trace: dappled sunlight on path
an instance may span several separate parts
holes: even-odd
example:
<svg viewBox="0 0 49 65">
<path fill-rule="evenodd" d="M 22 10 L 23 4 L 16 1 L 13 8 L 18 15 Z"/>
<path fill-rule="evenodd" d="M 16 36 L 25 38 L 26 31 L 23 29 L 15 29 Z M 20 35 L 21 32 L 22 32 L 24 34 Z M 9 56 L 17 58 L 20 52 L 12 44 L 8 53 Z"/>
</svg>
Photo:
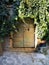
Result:
<svg viewBox="0 0 49 65">
<path fill-rule="evenodd" d="M 1 55 L 0 58 L 0 65 L 49 65 L 49 62 L 47 57 L 46 56 L 46 55 L 39 53 L 30 53 L 18 52 L 4 52 L 2 57 Z"/>
</svg>

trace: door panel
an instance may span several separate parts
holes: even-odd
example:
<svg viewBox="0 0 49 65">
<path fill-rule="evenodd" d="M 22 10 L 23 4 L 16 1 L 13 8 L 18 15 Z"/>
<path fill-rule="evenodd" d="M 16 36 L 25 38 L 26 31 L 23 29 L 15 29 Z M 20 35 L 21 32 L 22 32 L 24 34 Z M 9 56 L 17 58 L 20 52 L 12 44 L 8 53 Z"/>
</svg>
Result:
<svg viewBox="0 0 49 65">
<path fill-rule="evenodd" d="M 13 43 L 14 41 L 13 47 L 23 47 L 23 31 L 21 27 L 18 32 L 14 35 L 14 40 Z"/>
<path fill-rule="evenodd" d="M 34 47 L 34 28 L 33 27 L 29 27 L 29 29 L 27 28 L 25 29 L 24 34 L 24 47 Z"/>
</svg>

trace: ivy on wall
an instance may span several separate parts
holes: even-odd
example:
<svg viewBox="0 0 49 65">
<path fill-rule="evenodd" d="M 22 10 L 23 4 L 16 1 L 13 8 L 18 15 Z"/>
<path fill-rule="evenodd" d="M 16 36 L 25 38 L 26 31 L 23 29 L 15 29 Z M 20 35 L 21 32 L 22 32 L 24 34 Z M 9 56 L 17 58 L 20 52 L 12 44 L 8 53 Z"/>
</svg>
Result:
<svg viewBox="0 0 49 65">
<path fill-rule="evenodd" d="M 20 3 L 19 10 L 19 16 L 23 18 L 25 17 L 29 17 L 34 18 L 34 21 L 37 25 L 38 29 L 37 34 L 38 32 L 38 38 L 44 39 L 43 38 L 45 37 L 46 40 L 48 37 L 48 35 L 46 38 L 47 32 L 47 30 L 49 30 L 48 28 L 49 24 L 48 25 L 49 21 L 49 0 L 24 0 L 26 1 L 22 0 Z"/>
<path fill-rule="evenodd" d="M 0 2 L 0 37 L 3 37 L 10 34 L 10 32 L 14 32 L 16 29 L 16 27 L 17 21 L 15 21 L 15 17 L 17 20 L 18 16 L 18 9 L 20 2 L 20 0 L 3 0 L 1 1 Z M 9 8 L 8 9 L 8 7 L 9 7 Z M 11 7 L 11 8 L 10 9 L 10 7 Z"/>
<path fill-rule="evenodd" d="M 17 25 L 19 22 L 18 19 L 21 18 L 23 21 L 24 22 L 24 17 L 31 17 L 31 18 L 34 18 L 34 21 L 37 24 L 37 27 L 38 27 L 38 38 L 41 38 L 41 39 L 45 37 L 46 39 L 49 38 L 48 36 L 49 35 L 48 32 L 49 32 L 49 0 L 2 0 L 2 1 L 0 1 L 0 36 L 5 36 L 7 34 L 8 35 L 11 32 L 17 31 Z M 11 11 L 13 11 L 13 14 L 10 15 L 8 8 L 7 8 L 7 5 L 12 5 L 12 10 Z M 47 35 L 48 34 L 48 35 Z"/>
</svg>

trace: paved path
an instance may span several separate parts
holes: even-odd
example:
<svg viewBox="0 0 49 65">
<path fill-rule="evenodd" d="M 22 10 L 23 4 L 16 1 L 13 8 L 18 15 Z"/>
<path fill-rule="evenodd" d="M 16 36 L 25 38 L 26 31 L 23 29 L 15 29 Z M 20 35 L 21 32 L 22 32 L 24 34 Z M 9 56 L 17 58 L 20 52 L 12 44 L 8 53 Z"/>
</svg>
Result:
<svg viewBox="0 0 49 65">
<path fill-rule="evenodd" d="M 14 52 L 4 52 L 2 57 L 1 55 L 0 58 L 0 65 L 49 65 L 49 61 L 48 56 L 47 58 L 44 54 L 36 53 L 29 53 L 17 52 L 18 53 Z"/>
</svg>

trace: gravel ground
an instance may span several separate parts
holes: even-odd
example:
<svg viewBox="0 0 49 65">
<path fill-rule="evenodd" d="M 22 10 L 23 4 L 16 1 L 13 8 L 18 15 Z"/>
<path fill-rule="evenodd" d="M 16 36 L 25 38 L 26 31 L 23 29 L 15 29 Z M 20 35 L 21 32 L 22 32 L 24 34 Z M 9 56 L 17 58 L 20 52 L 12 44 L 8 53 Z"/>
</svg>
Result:
<svg viewBox="0 0 49 65">
<path fill-rule="evenodd" d="M 49 54 L 45 55 L 41 53 L 30 53 L 18 52 L 4 52 L 2 57 L 1 55 L 0 58 L 0 65 L 49 65 L 49 55 L 47 55 Z M 48 52 L 49 50 L 47 50 L 47 54 Z"/>
</svg>

